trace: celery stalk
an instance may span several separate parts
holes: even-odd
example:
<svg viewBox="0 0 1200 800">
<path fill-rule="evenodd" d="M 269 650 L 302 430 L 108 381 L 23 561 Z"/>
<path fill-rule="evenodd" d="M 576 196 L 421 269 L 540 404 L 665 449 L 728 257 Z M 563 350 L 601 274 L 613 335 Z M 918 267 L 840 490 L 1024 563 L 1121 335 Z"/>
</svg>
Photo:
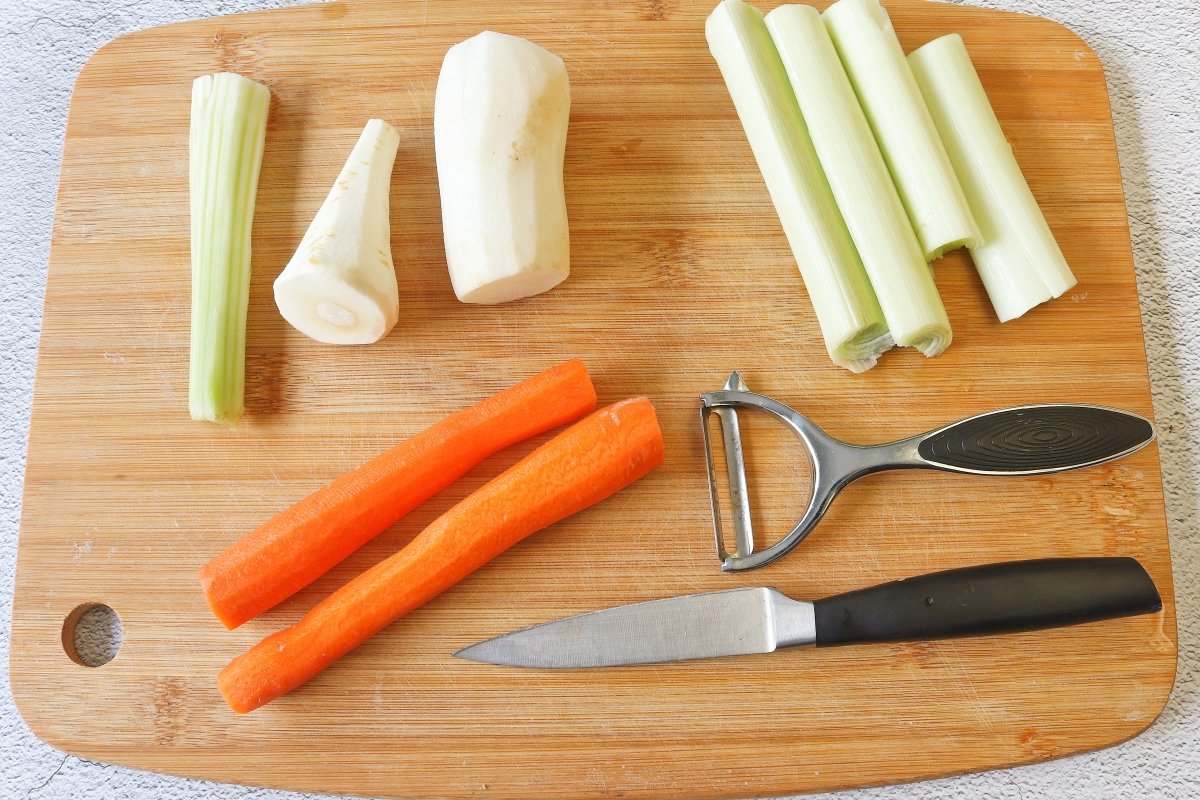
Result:
<svg viewBox="0 0 1200 800">
<path fill-rule="evenodd" d="M 880 354 L 892 346 L 882 312 L 820 166 L 783 67 L 760 11 L 738 0 L 724 0 L 706 21 L 706 38 L 724 78 L 805 283 L 832 361 L 856 373 L 873 367 Z"/>
<path fill-rule="evenodd" d="M 959 178 L 982 235 L 981 244 L 968 248 L 1001 323 L 1014 318 L 1073 287 L 1076 281 L 1022 173 L 960 37 L 956 33 L 931 41 L 907 57 Z"/>
<path fill-rule="evenodd" d="M 190 188 L 192 297 L 189 383 L 189 410 L 193 419 L 224 422 L 237 420 L 244 408 L 245 330 L 251 263 L 251 229 L 269 105 L 269 90 L 258 83 L 230 72 L 198 77 L 193 84 L 189 141 L 189 182 Z"/>
<path fill-rule="evenodd" d="M 979 242 L 980 234 L 936 128 L 895 33 L 889 16 L 876 0 L 839 0 L 824 12 L 823 19 L 871 128 L 922 248 L 926 260 L 932 262 L 948 251 Z"/>
<path fill-rule="evenodd" d="M 785 67 L 820 162 L 879 301 L 893 340 L 900 346 L 912 346 L 930 357 L 946 349 L 952 337 L 949 321 L 930 270 L 879 149 L 818 11 L 810 6 L 784 4 L 766 16 L 767 26 Z"/>
</svg>

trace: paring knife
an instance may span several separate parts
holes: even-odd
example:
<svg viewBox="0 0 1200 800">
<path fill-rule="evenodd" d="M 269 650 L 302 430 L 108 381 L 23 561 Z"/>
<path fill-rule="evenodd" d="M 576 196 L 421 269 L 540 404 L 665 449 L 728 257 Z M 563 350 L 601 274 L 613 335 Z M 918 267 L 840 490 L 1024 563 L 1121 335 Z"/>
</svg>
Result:
<svg viewBox="0 0 1200 800">
<path fill-rule="evenodd" d="M 534 668 L 574 668 L 641 664 L 771 652 L 781 647 L 923 640 L 1027 631 L 1156 612 L 1162 608 L 1160 595 L 1144 568 L 1133 558 L 1068 558 L 1009 562 L 951 570 L 895 581 L 809 603 L 790 599 L 773 588 L 747 588 L 683 596 L 610 608 L 550 622 L 486 640 L 456 652 L 454 656 L 487 663 Z"/>
</svg>

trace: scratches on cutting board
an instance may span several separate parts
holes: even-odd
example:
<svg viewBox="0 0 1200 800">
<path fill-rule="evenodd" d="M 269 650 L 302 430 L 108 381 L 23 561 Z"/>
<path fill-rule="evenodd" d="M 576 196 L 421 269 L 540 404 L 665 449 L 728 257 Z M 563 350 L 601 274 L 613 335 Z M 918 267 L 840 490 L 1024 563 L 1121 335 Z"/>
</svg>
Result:
<svg viewBox="0 0 1200 800">
<path fill-rule="evenodd" d="M 73 555 L 73 563 L 78 564 L 84 556 L 92 551 L 93 547 L 93 541 L 89 538 L 81 542 L 77 540 L 72 541 Z"/>
<path fill-rule="evenodd" d="M 976 689 L 969 670 L 964 667 L 957 641 L 945 640 L 934 644 L 933 649 L 946 669 L 953 684 L 963 698 L 967 700 L 971 710 L 990 735 L 996 738 L 1001 737 L 985 704 Z"/>
<path fill-rule="evenodd" d="M 258 80 L 263 80 L 259 76 L 270 73 L 262 67 L 262 57 L 261 48 L 256 39 L 251 38 L 240 32 L 222 29 L 218 29 L 212 36 L 209 43 L 216 55 L 220 70 L 254 76 Z"/>
</svg>

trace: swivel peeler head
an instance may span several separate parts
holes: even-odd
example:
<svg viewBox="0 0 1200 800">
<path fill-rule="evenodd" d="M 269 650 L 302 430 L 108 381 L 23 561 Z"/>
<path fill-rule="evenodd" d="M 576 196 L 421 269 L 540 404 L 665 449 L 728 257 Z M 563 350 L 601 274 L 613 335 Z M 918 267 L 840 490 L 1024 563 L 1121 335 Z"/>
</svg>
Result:
<svg viewBox="0 0 1200 800">
<path fill-rule="evenodd" d="M 765 565 L 787 553 L 805 537 L 821 518 L 836 493 L 845 482 L 830 481 L 828 467 L 847 446 L 829 437 L 808 419 L 776 400 L 751 391 L 738 372 L 733 372 L 721 390 L 701 395 L 701 423 L 705 449 L 716 550 L 724 571 L 742 571 Z M 797 525 L 779 541 L 765 549 L 757 550 L 748 490 L 743 439 L 737 409 L 759 409 L 779 418 L 794 432 L 805 446 L 811 465 L 812 488 L 808 506 Z M 714 414 L 719 418 L 726 466 L 733 533 L 733 551 L 727 549 L 709 421 Z"/>
</svg>

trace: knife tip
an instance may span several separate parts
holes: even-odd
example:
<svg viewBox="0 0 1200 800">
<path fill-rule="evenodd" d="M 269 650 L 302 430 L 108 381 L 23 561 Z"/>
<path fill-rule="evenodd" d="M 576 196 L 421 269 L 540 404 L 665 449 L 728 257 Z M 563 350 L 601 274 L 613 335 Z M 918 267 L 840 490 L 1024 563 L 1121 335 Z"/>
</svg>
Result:
<svg viewBox="0 0 1200 800">
<path fill-rule="evenodd" d="M 490 639 L 483 642 L 478 642 L 472 645 L 460 649 L 450 654 L 455 658 L 481 663 L 495 663 L 486 656 L 486 645 Z"/>
</svg>

